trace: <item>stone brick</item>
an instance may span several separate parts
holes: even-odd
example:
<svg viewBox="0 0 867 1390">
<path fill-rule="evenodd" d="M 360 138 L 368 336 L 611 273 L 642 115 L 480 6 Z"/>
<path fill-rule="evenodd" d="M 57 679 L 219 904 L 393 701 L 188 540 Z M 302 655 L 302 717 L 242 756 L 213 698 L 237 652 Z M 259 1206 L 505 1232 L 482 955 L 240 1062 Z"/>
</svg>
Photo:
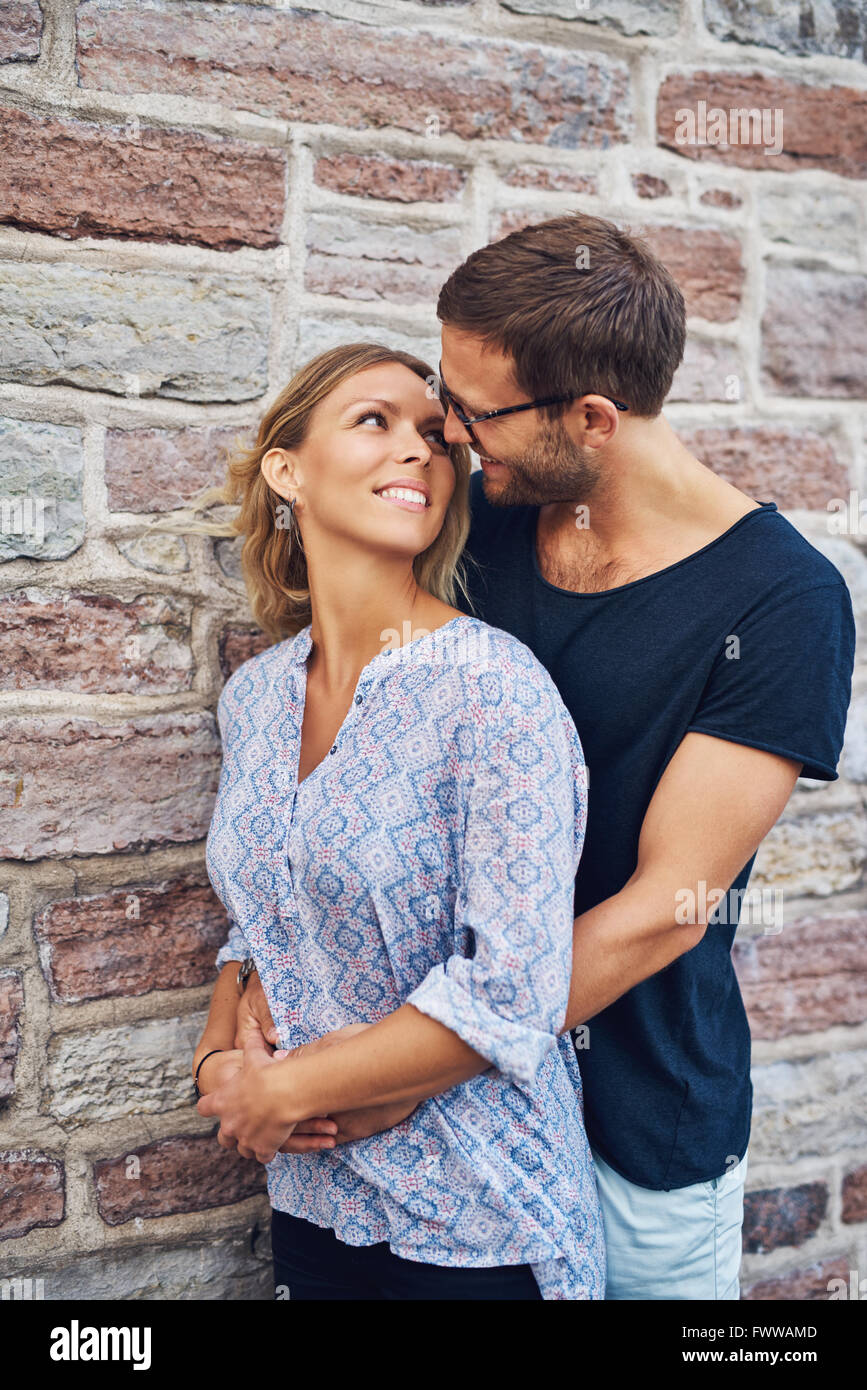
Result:
<svg viewBox="0 0 867 1390">
<path fill-rule="evenodd" d="M 37 0 L 5 0 L 0 27 L 0 62 L 35 60 L 40 52 L 42 25 L 42 10 Z"/>
<path fill-rule="evenodd" d="M 860 694 L 853 697 L 850 703 L 842 761 L 842 771 L 849 780 L 864 784 L 867 780 L 867 695 Z"/>
<path fill-rule="evenodd" d="M 307 220 L 307 259 L 305 267 L 305 288 L 313 292 L 367 300 L 384 299 L 398 303 L 432 302 L 445 278 L 461 262 L 461 243 L 457 227 L 429 227 L 424 230 L 386 223 L 357 219 L 342 213 L 312 213 Z"/>
<path fill-rule="evenodd" d="M 657 143 L 684 157 L 778 172 L 815 168 L 861 180 L 867 175 L 867 89 L 794 82 L 766 72 L 702 71 L 668 76 L 659 89 L 657 108 Z M 708 112 L 715 107 L 728 113 L 734 110 L 782 111 L 782 151 L 765 154 L 765 142 L 741 143 L 739 131 L 731 144 L 678 143 L 677 133 L 681 123 L 678 113 L 688 110 L 698 115 L 698 101 L 705 101 Z M 768 128 L 772 148 L 779 118 Z"/>
<path fill-rule="evenodd" d="M 828 1189 L 825 1183 L 813 1182 L 787 1188 L 764 1189 L 745 1193 L 744 1204 L 743 1248 L 746 1253 L 765 1253 L 784 1246 L 800 1246 L 817 1231 L 826 1214 L 828 1201 Z"/>
<path fill-rule="evenodd" d="M 314 183 L 341 194 L 408 203 L 419 201 L 448 202 L 458 199 L 466 183 L 466 175 L 463 170 L 430 160 L 395 159 L 380 155 L 363 155 L 347 151 L 338 155 L 318 157 L 313 172 Z"/>
<path fill-rule="evenodd" d="M 270 326 L 269 292 L 249 276 L 173 273 L 167 271 L 94 269 L 65 262 L 55 263 L 5 262 L 0 269 L 0 315 L 5 329 L 0 339 L 0 371 L 7 381 L 34 385 L 61 384 L 137 397 L 159 396 L 196 401 L 241 401 L 260 396 L 267 388 L 267 360 Z"/>
<path fill-rule="evenodd" d="M 270 638 L 260 630 L 252 627 L 246 628 L 231 627 L 224 630 L 220 638 L 219 647 L 219 659 L 221 671 L 226 679 L 244 662 L 272 645 Z"/>
<path fill-rule="evenodd" d="M 653 199 L 671 195 L 671 188 L 664 179 L 644 173 L 633 175 L 631 181 L 634 190 L 639 197 L 646 199 Z"/>
<path fill-rule="evenodd" d="M 640 34 L 658 36 L 669 36 L 677 30 L 682 0 L 642 0 L 641 5 L 630 0 L 583 0 L 527 0 L 500 0 L 502 7 L 517 14 L 538 15 L 568 20 L 577 20 L 628 35 Z"/>
<path fill-rule="evenodd" d="M 0 893 L 0 937 L 3 936 L 8 928 L 9 920 L 9 901 L 8 896 L 4 893 Z"/>
<path fill-rule="evenodd" d="M 643 239 L 674 276 L 684 295 L 688 314 L 722 322 L 736 318 L 739 312 L 745 273 L 740 242 L 735 234 L 715 229 L 658 225 L 647 227 Z"/>
<path fill-rule="evenodd" d="M 503 174 L 502 180 L 507 186 L 532 188 L 551 191 L 566 191 L 595 196 L 598 192 L 598 181 L 594 176 L 574 173 L 572 171 L 544 166 L 525 166 Z"/>
<path fill-rule="evenodd" d="M 443 131 L 462 139 L 526 141 L 566 148 L 605 148 L 629 138 L 628 67 L 617 59 L 532 44 L 467 39 L 351 21 L 299 10 L 275 11 L 239 5 L 221 5 L 219 24 L 197 4 L 177 4 L 168 9 L 140 9 L 90 2 L 77 8 L 77 68 L 80 86 L 116 92 L 179 93 L 225 106 L 307 123 L 328 123 L 351 129 L 396 128 L 435 136 Z"/>
<path fill-rule="evenodd" d="M 766 274 L 766 304 L 761 326 L 761 375 L 765 390 L 783 395 L 847 398 L 867 397 L 867 361 L 863 349 L 864 322 L 867 315 L 867 276 L 787 263 L 770 262 Z"/>
<path fill-rule="evenodd" d="M 0 740 L 5 748 L 5 768 L 0 771 L 0 856 L 26 860 L 75 854 L 104 854 L 151 844 L 191 842 L 202 838 L 207 832 L 219 777 L 220 745 L 211 713 L 192 712 L 136 717 L 115 724 L 88 718 L 64 718 L 59 716 L 7 717 L 0 719 Z"/>
<path fill-rule="evenodd" d="M 86 534 L 82 504 L 83 442 L 81 431 L 72 427 L 1 417 L 0 425 L 0 562 L 24 557 L 51 560 L 65 558 L 80 547 Z"/>
<path fill-rule="evenodd" d="M 867 61 L 867 13 L 851 0 L 832 0 L 828 3 L 747 4 L 740 0 L 704 0 L 704 21 L 710 33 L 720 40 L 771 47 L 793 55 L 830 54 Z"/>
<path fill-rule="evenodd" d="M 856 1223 L 867 1222 L 867 1164 L 844 1175 L 842 1190 L 842 1220 L 846 1223 Z"/>
<path fill-rule="evenodd" d="M 8 106 L 0 109 L 0 154 L 9 183 L 0 221 L 69 239 L 88 236 L 192 243 L 229 251 L 245 245 L 268 247 L 277 245 L 285 206 L 287 160 L 284 152 L 235 139 L 145 126 L 134 116 L 122 127 L 68 119 L 51 119 Z"/>
<path fill-rule="evenodd" d="M 441 348 L 439 327 L 434 328 L 435 316 L 431 312 L 432 327 L 427 338 L 392 321 L 388 325 L 372 324 L 370 319 L 336 317 L 333 313 L 320 317 L 312 313 L 300 318 L 292 367 L 293 371 L 314 355 L 350 341 L 387 341 L 388 346 L 412 353 L 431 366 L 431 372 L 435 372 Z"/>
<path fill-rule="evenodd" d="M 94 1121 L 104 1122 L 124 1116 L 161 1113 L 190 1106 L 195 1100 L 191 1068 L 192 1058 L 206 1020 L 205 1011 L 180 1017 L 131 1022 L 119 1027 L 90 1028 L 80 1032 L 57 1034 L 49 1042 L 45 1104 L 50 1114 L 60 1120 L 81 1124 Z"/>
<path fill-rule="evenodd" d="M 222 485 L 226 479 L 226 454 L 233 449 L 237 437 L 247 443 L 243 430 L 214 426 L 174 430 L 152 429 L 109 429 L 105 437 L 105 477 L 110 511 L 163 512 L 186 506 L 202 489 Z"/>
<path fill-rule="evenodd" d="M 142 595 L 128 602 L 106 594 L 49 592 L 35 589 L 16 590 L 0 597 L 0 689 L 50 689 L 103 693 L 169 693 L 187 689 L 191 686 L 193 661 L 189 644 L 191 612 L 189 600 Z"/>
<path fill-rule="evenodd" d="M 151 886 L 129 885 L 107 893 L 54 901 L 40 913 L 33 925 L 43 969 L 54 1000 L 68 1004 L 89 999 L 140 995 L 150 991 L 193 987 L 214 981 L 216 953 L 229 934 L 226 913 L 206 879 L 189 875 Z"/>
<path fill-rule="evenodd" d="M 24 1002 L 21 974 L 12 970 L 0 970 L 0 1103 L 9 1099 L 14 1095 L 14 1076 L 21 1040 L 19 1021 Z"/>
<path fill-rule="evenodd" d="M 687 448 L 717 474 L 758 501 L 775 501 L 781 510 L 801 508 L 825 509 L 829 497 L 845 493 L 849 486 L 847 466 L 836 455 L 831 442 L 812 430 L 769 426 L 709 427 L 681 431 L 681 437 Z"/>
<path fill-rule="evenodd" d="M 134 566 L 153 572 L 163 574 L 176 574 L 188 571 L 190 567 L 189 552 L 185 541 L 179 536 L 155 533 L 150 535 L 144 535 L 127 542 L 118 542 L 118 551 Z"/>
<path fill-rule="evenodd" d="M 737 347 L 724 341 L 701 339 L 691 333 L 687 337 L 684 357 L 675 374 L 668 400 L 672 402 L 739 401 L 746 389 L 745 372 Z"/>
<path fill-rule="evenodd" d="M 0 1152 L 0 1189 L 4 1195 L 0 1206 L 0 1240 L 18 1239 L 34 1228 L 57 1226 L 63 1221 L 65 1213 L 65 1176 L 63 1164 L 47 1155 L 30 1150 Z"/>
<path fill-rule="evenodd" d="M 93 1165 L 97 1205 L 101 1217 L 108 1225 L 116 1226 L 137 1218 L 150 1218 L 196 1211 L 238 1203 L 267 1189 L 265 1169 L 258 1161 L 241 1158 L 236 1151 L 225 1151 L 216 1141 L 216 1129 L 212 1135 L 178 1135 L 146 1145 L 114 1158 L 101 1160 Z"/>
<path fill-rule="evenodd" d="M 777 887 L 791 898 L 806 895 L 825 897 L 851 888 L 860 880 L 867 857 L 867 847 L 860 821 L 848 812 L 819 812 L 808 816 L 783 815 L 763 840 L 758 853 L 752 881 L 758 885 Z"/>
<path fill-rule="evenodd" d="M 849 1260 L 845 1256 L 822 1261 L 744 1286 L 742 1285 L 741 1299 L 748 1301 L 826 1301 L 829 1297 L 829 1285 L 833 1279 L 843 1279 L 848 1285 L 849 1275 Z"/>
<path fill-rule="evenodd" d="M 733 957 L 753 1037 L 767 1039 L 820 1031 L 839 1024 L 852 1025 L 867 1021 L 867 914 L 853 913 L 833 917 L 807 918 L 785 925 L 781 934 L 735 941 Z"/>
<path fill-rule="evenodd" d="M 751 1155 L 756 1162 L 790 1164 L 805 1158 L 826 1160 L 828 1154 L 846 1151 L 867 1152 L 867 1050 L 853 1046 L 847 1051 L 768 1063 L 753 1063 L 752 1078 L 754 1093 L 751 1143 Z"/>
<path fill-rule="evenodd" d="M 719 188 L 712 188 L 702 193 L 699 200 L 702 204 L 729 209 L 734 209 L 742 206 L 743 199 L 731 190 Z"/>
<path fill-rule="evenodd" d="M 190 1301 L 207 1300 L 222 1303 L 274 1300 L 273 1273 L 267 1250 L 251 1250 L 251 1228 L 221 1236 L 209 1234 L 179 1246 L 158 1245 L 153 1242 L 74 1256 L 64 1255 L 61 1261 L 40 1261 L 46 1301 Z M 253 1239 L 260 1232 L 259 1245 L 266 1246 L 267 1200 L 263 1199 L 263 1220 L 251 1223 Z M 29 1272 L 35 1262 L 31 1259 L 25 1267 Z"/>
<path fill-rule="evenodd" d="M 782 180 L 778 186 L 762 189 L 759 206 L 762 235 L 771 241 L 810 249 L 820 253 L 833 252 L 843 256 L 856 257 L 859 244 L 859 210 L 857 202 L 847 194 L 823 187 L 813 187 L 801 181 Z"/>
<path fill-rule="evenodd" d="M 214 540 L 214 554 L 221 572 L 229 579 L 240 584 L 244 583 L 241 559 L 244 540 L 242 536 L 231 538 L 219 538 Z"/>
</svg>

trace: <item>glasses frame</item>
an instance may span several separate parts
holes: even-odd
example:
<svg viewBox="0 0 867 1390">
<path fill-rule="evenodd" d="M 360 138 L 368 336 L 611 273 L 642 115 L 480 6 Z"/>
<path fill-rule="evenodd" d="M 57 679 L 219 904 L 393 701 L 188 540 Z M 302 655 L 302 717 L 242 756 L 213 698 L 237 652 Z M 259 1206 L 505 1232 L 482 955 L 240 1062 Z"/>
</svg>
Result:
<svg viewBox="0 0 867 1390">
<path fill-rule="evenodd" d="M 534 408 L 580 399 L 580 396 L 556 395 L 493 410 L 471 418 L 458 403 L 445 384 L 442 374 L 440 361 L 438 365 L 438 378 L 440 395 L 447 409 L 451 409 L 468 432 L 472 435 L 471 426 L 481 422 Z M 625 404 L 612 398 L 605 396 L 619 411 L 628 411 L 629 407 Z M 604 394 L 596 392 L 592 394 Z"/>
</svg>

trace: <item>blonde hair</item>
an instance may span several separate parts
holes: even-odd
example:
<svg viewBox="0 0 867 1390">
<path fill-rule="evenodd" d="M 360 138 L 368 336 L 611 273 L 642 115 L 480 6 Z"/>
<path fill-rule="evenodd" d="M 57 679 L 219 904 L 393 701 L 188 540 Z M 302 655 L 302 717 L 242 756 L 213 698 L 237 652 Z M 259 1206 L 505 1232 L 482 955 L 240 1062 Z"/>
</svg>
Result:
<svg viewBox="0 0 867 1390">
<path fill-rule="evenodd" d="M 293 525 L 285 526 L 287 502 L 270 488 L 261 471 L 261 460 L 271 448 L 298 449 L 304 442 L 314 408 L 346 379 L 369 366 L 392 362 L 402 363 L 426 382 L 436 382 L 436 374 L 424 361 L 408 353 L 376 343 L 351 343 L 322 352 L 299 369 L 261 418 L 255 445 L 246 449 L 237 441 L 227 460 L 227 477 L 223 487 L 209 489 L 193 501 L 197 509 L 219 503 L 238 504 L 238 514 L 229 523 L 178 520 L 154 524 L 156 529 L 225 536 L 245 535 L 242 551 L 242 569 L 253 616 L 258 625 L 275 641 L 295 634 L 312 620 L 306 559 Z M 466 596 L 466 581 L 460 557 L 469 531 L 469 503 L 470 453 L 467 445 L 447 446 L 457 481 L 438 537 L 412 564 L 417 585 L 452 606 L 459 593 Z"/>
</svg>

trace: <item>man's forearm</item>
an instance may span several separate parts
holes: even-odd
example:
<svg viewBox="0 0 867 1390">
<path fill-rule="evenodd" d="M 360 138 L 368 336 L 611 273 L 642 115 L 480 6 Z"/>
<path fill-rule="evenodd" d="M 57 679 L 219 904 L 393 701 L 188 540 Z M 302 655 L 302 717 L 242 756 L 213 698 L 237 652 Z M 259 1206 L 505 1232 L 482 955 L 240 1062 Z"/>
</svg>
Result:
<svg viewBox="0 0 867 1390">
<path fill-rule="evenodd" d="M 288 1058 L 275 1064 L 266 1075 L 277 1112 L 291 1124 L 320 1115 L 331 1115 L 359 1108 L 399 1102 L 416 1103 L 442 1093 L 490 1068 L 491 1062 L 466 1044 L 454 1031 L 406 1003 L 396 1011 L 357 1034 L 320 1051 Z"/>
<path fill-rule="evenodd" d="M 639 879 L 629 881 L 620 892 L 605 900 L 575 919 L 573 941 L 573 961 L 569 1000 L 563 1032 L 573 1029 L 597 1014 L 633 987 L 666 967 L 700 941 L 705 929 L 703 925 L 679 925 L 675 918 L 676 905 L 674 895 L 661 887 L 653 889 Z"/>
</svg>

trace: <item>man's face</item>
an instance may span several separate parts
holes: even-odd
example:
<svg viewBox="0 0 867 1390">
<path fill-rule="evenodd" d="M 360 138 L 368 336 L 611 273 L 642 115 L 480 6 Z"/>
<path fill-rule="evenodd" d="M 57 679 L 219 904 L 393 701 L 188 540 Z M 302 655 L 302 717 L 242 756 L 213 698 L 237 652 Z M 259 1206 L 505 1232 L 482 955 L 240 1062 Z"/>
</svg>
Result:
<svg viewBox="0 0 867 1390">
<path fill-rule="evenodd" d="M 601 474 L 597 451 L 576 445 L 561 420 L 551 421 L 544 410 L 528 410 L 472 425 L 472 438 L 452 409 L 448 410 L 443 434 L 450 443 L 467 443 L 480 458 L 485 496 L 493 505 L 542 505 L 556 501 L 587 502 Z M 470 417 L 529 400 L 514 380 L 512 357 L 494 348 L 484 348 L 481 339 L 444 324 L 442 328 L 441 372 L 449 390 Z"/>
</svg>

